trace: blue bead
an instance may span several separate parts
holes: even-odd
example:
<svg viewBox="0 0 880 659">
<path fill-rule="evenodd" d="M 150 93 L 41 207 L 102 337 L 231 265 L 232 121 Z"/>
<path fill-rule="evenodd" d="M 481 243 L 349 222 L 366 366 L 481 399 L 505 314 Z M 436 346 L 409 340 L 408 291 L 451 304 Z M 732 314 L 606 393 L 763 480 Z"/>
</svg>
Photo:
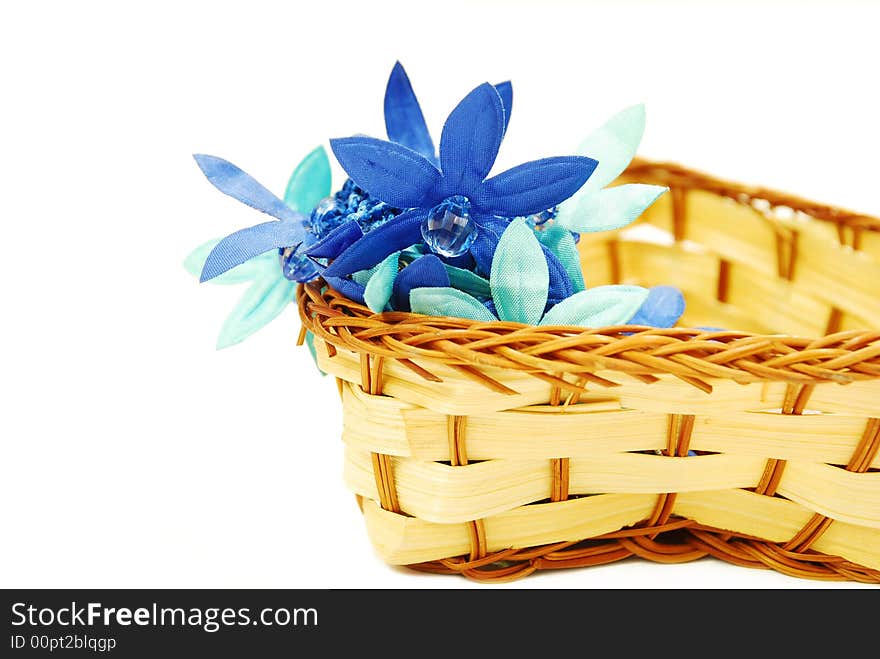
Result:
<svg viewBox="0 0 880 659">
<path fill-rule="evenodd" d="M 279 248 L 280 261 L 282 273 L 286 279 L 299 282 L 306 282 L 312 280 L 319 274 L 317 265 L 303 253 L 306 249 L 317 242 L 318 238 L 314 229 L 314 224 L 308 223 L 306 227 L 306 232 L 303 242 L 298 245 Z"/>
<path fill-rule="evenodd" d="M 299 282 L 307 282 L 318 276 L 318 266 L 302 252 L 302 248 L 287 247 L 280 250 L 280 258 L 282 273 L 286 279 Z"/>
<path fill-rule="evenodd" d="M 336 200 L 332 197 L 324 197 L 316 206 L 311 213 L 309 221 L 312 233 L 321 236 L 332 230 L 335 218 L 338 214 L 338 210 Z"/>
<path fill-rule="evenodd" d="M 428 215 L 421 227 L 422 236 L 425 242 L 434 253 L 447 257 L 455 257 L 464 254 L 476 238 L 477 228 L 475 223 L 470 216 L 470 203 L 466 197 L 458 195 L 448 198 L 433 208 Z"/>
<path fill-rule="evenodd" d="M 526 221 L 532 228 L 540 226 L 546 223 L 557 216 L 558 210 L 557 206 L 552 208 L 527 216 Z"/>
</svg>

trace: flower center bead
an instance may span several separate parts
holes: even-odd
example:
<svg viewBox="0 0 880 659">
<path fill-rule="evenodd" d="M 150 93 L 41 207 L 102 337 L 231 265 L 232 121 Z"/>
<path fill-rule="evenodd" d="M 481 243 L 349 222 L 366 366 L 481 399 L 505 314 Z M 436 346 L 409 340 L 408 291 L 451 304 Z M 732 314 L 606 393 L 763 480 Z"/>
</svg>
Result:
<svg viewBox="0 0 880 659">
<path fill-rule="evenodd" d="M 539 227 L 545 224 L 550 220 L 555 218 L 558 212 L 558 207 L 555 207 L 527 216 L 526 221 L 532 228 Z"/>
<path fill-rule="evenodd" d="M 425 242 L 433 252 L 446 257 L 456 257 L 465 253 L 476 238 L 477 228 L 475 223 L 470 216 L 470 202 L 465 196 L 457 195 L 446 199 L 431 210 L 421 226 L 421 233 Z"/>
<path fill-rule="evenodd" d="M 288 247 L 280 250 L 280 261 L 283 276 L 289 280 L 300 282 L 306 282 L 315 278 L 318 274 L 318 269 L 315 263 L 303 253 L 298 251 L 296 247 Z"/>
<path fill-rule="evenodd" d="M 339 214 L 335 199 L 332 196 L 323 198 L 312 211 L 310 217 L 310 225 L 313 233 L 317 235 L 322 235 L 335 228 L 337 217 Z"/>
<path fill-rule="evenodd" d="M 303 221 L 305 232 L 303 242 L 299 245 L 285 247 L 279 249 L 280 264 L 283 276 L 289 280 L 300 282 L 306 282 L 315 278 L 318 274 L 318 269 L 315 263 L 305 255 L 304 251 L 318 240 L 315 229 L 315 216 L 313 212 L 311 221 Z"/>
</svg>

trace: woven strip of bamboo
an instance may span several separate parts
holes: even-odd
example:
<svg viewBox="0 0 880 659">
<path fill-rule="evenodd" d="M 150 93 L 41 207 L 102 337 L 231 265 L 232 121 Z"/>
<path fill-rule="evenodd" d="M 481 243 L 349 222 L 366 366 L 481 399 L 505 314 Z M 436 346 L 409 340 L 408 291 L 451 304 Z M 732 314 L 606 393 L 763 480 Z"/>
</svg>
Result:
<svg viewBox="0 0 880 659">
<path fill-rule="evenodd" d="M 674 165 L 636 160 L 620 180 L 662 183 L 672 188 L 633 226 L 613 233 L 584 235 L 578 246 L 588 286 L 617 282 L 679 286 L 686 295 L 687 311 L 679 327 L 666 330 L 627 326 L 608 328 L 535 327 L 505 322 L 488 323 L 394 312 L 375 314 L 318 283 L 299 287 L 298 302 L 304 328 L 314 332 L 319 367 L 337 378 L 343 403 L 346 483 L 358 496 L 373 544 L 386 562 L 487 580 L 511 580 L 541 569 L 601 564 L 635 555 L 661 562 L 678 562 L 710 555 L 744 566 L 770 568 L 801 577 L 880 582 L 880 220 L 767 190 L 726 182 Z"/>
</svg>

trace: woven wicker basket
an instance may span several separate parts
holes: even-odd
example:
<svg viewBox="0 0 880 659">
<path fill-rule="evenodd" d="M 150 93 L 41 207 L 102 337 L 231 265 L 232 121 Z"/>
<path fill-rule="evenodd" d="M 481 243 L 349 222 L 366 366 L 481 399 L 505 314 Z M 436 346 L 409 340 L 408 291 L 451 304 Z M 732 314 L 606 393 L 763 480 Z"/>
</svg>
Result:
<svg viewBox="0 0 880 659">
<path fill-rule="evenodd" d="M 776 192 L 727 182 L 674 165 L 635 160 L 620 180 L 664 184 L 671 188 L 635 225 L 618 232 L 584 235 L 579 245 L 588 286 L 612 283 L 679 286 L 685 293 L 688 311 L 674 329 L 540 327 L 371 311 L 316 283 L 299 287 L 298 302 L 303 328 L 314 332 L 320 367 L 337 378 L 344 410 L 345 480 L 358 497 L 373 545 L 385 562 L 484 580 L 510 580 L 537 570 L 605 564 L 635 555 L 660 562 L 684 562 L 711 555 L 739 565 L 772 569 L 800 577 L 880 583 L 880 221 Z M 727 327 L 729 332 L 688 328 Z"/>
</svg>

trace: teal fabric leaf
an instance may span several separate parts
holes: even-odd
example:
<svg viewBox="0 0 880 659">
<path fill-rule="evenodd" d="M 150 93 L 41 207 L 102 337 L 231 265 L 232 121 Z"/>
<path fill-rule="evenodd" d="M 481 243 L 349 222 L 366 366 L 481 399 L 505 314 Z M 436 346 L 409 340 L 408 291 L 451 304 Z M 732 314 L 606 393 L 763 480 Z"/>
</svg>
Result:
<svg viewBox="0 0 880 659">
<path fill-rule="evenodd" d="M 366 285 L 372 276 L 377 270 L 381 264 L 381 262 L 368 269 L 355 272 L 351 274 L 351 279 L 362 286 L 366 286 Z"/>
<path fill-rule="evenodd" d="M 307 155 L 294 170 L 288 182 L 284 196 L 284 201 L 292 208 L 297 211 L 308 215 L 321 199 L 331 194 L 332 176 L 329 159 L 323 146 L 319 146 Z"/>
<path fill-rule="evenodd" d="M 404 250 L 393 253 L 375 265 L 367 269 L 358 271 L 351 274 L 351 279 L 362 286 L 366 286 L 375 273 L 382 267 L 385 260 L 390 259 L 394 256 L 400 257 L 403 253 L 408 252 L 416 246 L 413 246 Z"/>
<path fill-rule="evenodd" d="M 265 277 L 280 276 L 280 265 L 277 251 L 273 250 L 253 258 L 210 280 L 213 284 L 236 284 Z M 219 238 L 204 243 L 191 252 L 184 260 L 183 265 L 187 272 L 196 277 L 200 277 L 205 262 L 208 256 L 221 239 Z"/>
<path fill-rule="evenodd" d="M 627 167 L 636 153 L 644 132 L 645 124 L 645 108 L 643 103 L 626 108 L 612 117 L 587 137 L 576 150 L 576 154 L 590 157 L 598 160 L 599 164 L 584 186 L 580 189 L 580 193 L 589 193 L 603 188 L 616 179 Z"/>
<path fill-rule="evenodd" d="M 377 313 L 383 312 L 392 295 L 393 287 L 398 271 L 400 252 L 394 252 L 387 257 L 373 269 L 374 271 L 365 285 L 364 300 L 367 306 L 373 311 Z"/>
<path fill-rule="evenodd" d="M 497 321 L 493 314 L 475 298 L 465 293 L 452 288 L 444 287 L 420 287 L 412 289 L 410 296 L 411 309 L 413 313 L 437 316 L 446 316 L 490 322 Z"/>
<path fill-rule="evenodd" d="M 637 218 L 664 193 L 668 191 L 668 187 L 643 184 L 625 184 L 601 190 L 592 194 L 581 196 L 574 205 L 574 210 L 565 219 L 563 223 L 566 228 L 579 233 L 615 230 L 628 225 Z"/>
<path fill-rule="evenodd" d="M 257 281 L 248 288 L 222 326 L 217 344 L 217 349 L 222 349 L 240 342 L 267 324 L 281 313 L 294 298 L 297 284 L 282 277 Z"/>
<path fill-rule="evenodd" d="M 314 334 L 310 330 L 306 332 L 305 342 L 307 346 L 317 369 L 322 376 L 326 376 L 326 373 L 322 370 L 318 364 L 316 348 L 314 343 L 315 339 Z"/>
<path fill-rule="evenodd" d="M 576 294 L 560 302 L 547 312 L 540 325 L 575 325 L 592 328 L 623 324 L 630 319 L 647 299 L 649 291 L 643 287 L 624 285 L 608 285 L 594 287 Z"/>
<path fill-rule="evenodd" d="M 533 231 L 526 223 L 524 218 L 520 217 L 511 222 L 501 236 L 492 261 L 489 281 L 494 304 L 501 320 L 537 325 L 547 304 L 549 281 L 549 271 L 543 251 Z"/>
<path fill-rule="evenodd" d="M 491 292 L 489 281 L 469 270 L 460 268 L 446 264 L 444 264 L 447 273 L 452 287 L 462 291 L 482 301 L 491 298 Z"/>
<path fill-rule="evenodd" d="M 574 238 L 569 230 L 557 225 L 552 225 L 536 233 L 540 242 L 556 256 L 565 269 L 571 280 L 574 293 L 585 290 L 585 286 L 579 253 Z"/>
<path fill-rule="evenodd" d="M 584 140 L 576 150 L 577 154 L 592 157 L 600 162 L 593 173 L 583 186 L 567 200 L 560 205 L 556 223 L 570 228 L 577 216 L 577 206 L 582 198 L 591 196 L 616 179 L 627 167 L 636 153 L 644 132 L 645 122 L 645 105 L 639 104 L 627 108 L 613 116 Z"/>
</svg>

